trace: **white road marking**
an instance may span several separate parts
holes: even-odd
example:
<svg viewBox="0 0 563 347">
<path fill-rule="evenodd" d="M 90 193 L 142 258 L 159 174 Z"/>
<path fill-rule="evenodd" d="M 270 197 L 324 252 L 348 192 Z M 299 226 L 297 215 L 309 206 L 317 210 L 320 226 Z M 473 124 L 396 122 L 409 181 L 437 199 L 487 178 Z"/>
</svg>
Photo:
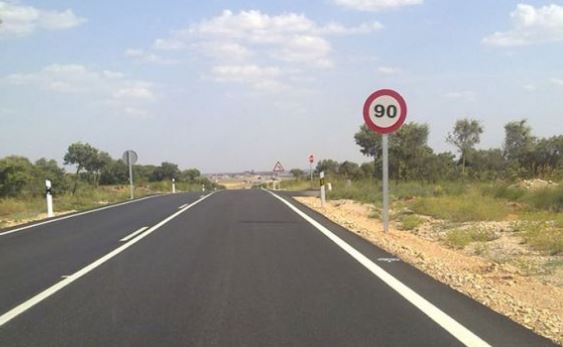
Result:
<svg viewBox="0 0 563 347">
<path fill-rule="evenodd" d="M 154 196 L 149 196 L 133 200 L 111 205 L 98 208 L 86 211 L 68 215 L 57 218 L 52 219 L 34 224 L 14 229 L 0 233 L 0 236 L 2 236 L 17 232 L 23 230 L 51 223 L 58 221 L 67 219 L 87 214 L 100 211 L 107 209 L 124 205 L 137 202 L 151 198 L 156 197 L 156 195 L 152 195 Z"/>
<path fill-rule="evenodd" d="M 490 347 L 490 345 L 458 322 L 401 282 L 380 267 L 325 227 L 303 212 L 286 200 L 270 191 L 267 191 L 312 225 L 371 272 L 408 301 L 466 346 Z"/>
<path fill-rule="evenodd" d="M 190 208 L 194 206 L 213 194 L 211 193 L 190 204 L 183 209 L 176 212 L 153 226 L 144 233 L 138 236 L 131 241 L 124 244 L 71 275 L 65 278 L 31 298 L 8 311 L 0 316 L 0 327 L 7 323 L 14 318 L 28 310 L 62 289 L 90 272 L 141 240 L 173 219 Z"/>
<path fill-rule="evenodd" d="M 181 209 L 187 206 L 189 204 L 184 204 L 180 206 L 179 205 L 178 209 Z"/>
<path fill-rule="evenodd" d="M 118 241 L 123 242 L 130 240 L 128 239 L 130 239 L 134 237 L 140 233 L 144 231 L 149 228 L 146 226 L 144 226 L 134 232 L 123 238 Z"/>
<path fill-rule="evenodd" d="M 378 261 L 386 262 L 389 263 L 394 262 L 398 262 L 401 260 L 398 258 L 377 258 Z"/>
</svg>

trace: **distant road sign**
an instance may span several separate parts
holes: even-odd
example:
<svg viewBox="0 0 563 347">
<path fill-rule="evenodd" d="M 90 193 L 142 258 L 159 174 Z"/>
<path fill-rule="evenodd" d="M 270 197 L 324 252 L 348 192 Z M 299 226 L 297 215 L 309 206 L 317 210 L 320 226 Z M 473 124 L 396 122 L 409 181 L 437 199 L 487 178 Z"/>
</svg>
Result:
<svg viewBox="0 0 563 347">
<path fill-rule="evenodd" d="M 314 156 L 315 155 L 311 154 L 308 159 L 311 164 L 314 162 Z"/>
<path fill-rule="evenodd" d="M 284 167 L 282 165 L 279 161 L 277 161 L 272 171 L 275 173 L 280 173 L 285 171 Z"/>
<path fill-rule="evenodd" d="M 389 134 L 399 129 L 406 120 L 407 112 L 407 106 L 405 101 L 399 93 L 393 90 L 387 89 L 381 89 L 371 94 L 364 103 L 363 112 L 364 120 L 367 126 L 373 131 L 382 134 Z"/>
<path fill-rule="evenodd" d="M 132 165 L 136 163 L 138 158 L 138 157 L 135 151 L 131 150 L 128 150 L 123 153 L 122 160 L 128 165 Z M 131 161 L 130 163 L 128 162 Z"/>
</svg>

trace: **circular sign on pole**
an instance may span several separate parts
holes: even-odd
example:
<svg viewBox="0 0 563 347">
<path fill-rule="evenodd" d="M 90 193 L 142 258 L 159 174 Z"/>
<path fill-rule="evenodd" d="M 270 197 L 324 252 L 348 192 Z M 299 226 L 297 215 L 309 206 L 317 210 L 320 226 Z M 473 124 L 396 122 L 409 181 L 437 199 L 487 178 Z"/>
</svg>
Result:
<svg viewBox="0 0 563 347">
<path fill-rule="evenodd" d="M 407 112 L 407 106 L 405 101 L 399 93 L 393 90 L 387 89 L 381 89 L 371 94 L 364 103 L 363 113 L 365 124 L 373 131 L 382 134 L 389 134 L 399 129 L 406 120 Z"/>
<path fill-rule="evenodd" d="M 138 157 L 135 151 L 131 150 L 128 150 L 123 153 L 122 159 L 128 166 L 129 164 L 131 165 L 135 164 L 137 161 Z M 129 162 L 130 160 L 130 164 Z"/>
<path fill-rule="evenodd" d="M 309 162 L 312 164 L 314 161 L 314 156 L 312 153 L 308 158 Z"/>
</svg>

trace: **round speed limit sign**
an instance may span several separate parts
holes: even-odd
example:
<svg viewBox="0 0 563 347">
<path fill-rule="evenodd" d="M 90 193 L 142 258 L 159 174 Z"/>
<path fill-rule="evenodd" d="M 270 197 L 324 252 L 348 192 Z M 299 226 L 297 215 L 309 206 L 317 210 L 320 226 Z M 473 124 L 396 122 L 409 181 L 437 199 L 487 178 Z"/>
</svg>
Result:
<svg viewBox="0 0 563 347">
<path fill-rule="evenodd" d="M 401 95 L 394 90 L 386 89 L 381 89 L 371 94 L 365 102 L 363 110 L 364 121 L 369 128 L 373 131 L 382 134 L 388 134 L 393 132 L 400 128 L 406 119 L 407 111 L 407 106 L 405 101 Z"/>
</svg>

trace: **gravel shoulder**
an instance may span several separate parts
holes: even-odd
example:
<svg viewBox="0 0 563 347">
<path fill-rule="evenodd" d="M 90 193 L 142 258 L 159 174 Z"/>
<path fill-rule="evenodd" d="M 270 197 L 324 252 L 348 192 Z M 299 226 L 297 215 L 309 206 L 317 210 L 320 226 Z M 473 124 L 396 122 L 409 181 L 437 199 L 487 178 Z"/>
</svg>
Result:
<svg viewBox="0 0 563 347">
<path fill-rule="evenodd" d="M 494 257 L 505 252 L 506 247 L 512 245 L 515 252 L 520 252 L 533 259 L 541 256 L 525 249 L 513 238 L 504 234 L 488 246 L 486 253 L 481 251 L 482 255 L 477 255 L 474 248 L 468 247 L 464 250 L 456 250 L 444 245 L 439 236 L 432 235 L 431 230 L 433 221 L 428 221 L 427 228 L 421 228 L 416 232 L 402 231 L 398 222 L 392 222 L 389 234 L 384 234 L 382 225 L 378 219 L 370 218 L 374 209 L 369 205 L 347 200 L 329 201 L 323 209 L 317 197 L 295 197 L 297 201 L 323 214 L 330 219 L 352 231 L 428 274 L 432 277 L 483 304 L 563 346 L 563 290 L 560 271 L 553 272 L 549 278 L 530 275 L 511 263 L 495 261 Z M 501 251 L 494 251 L 500 246 Z"/>
</svg>

